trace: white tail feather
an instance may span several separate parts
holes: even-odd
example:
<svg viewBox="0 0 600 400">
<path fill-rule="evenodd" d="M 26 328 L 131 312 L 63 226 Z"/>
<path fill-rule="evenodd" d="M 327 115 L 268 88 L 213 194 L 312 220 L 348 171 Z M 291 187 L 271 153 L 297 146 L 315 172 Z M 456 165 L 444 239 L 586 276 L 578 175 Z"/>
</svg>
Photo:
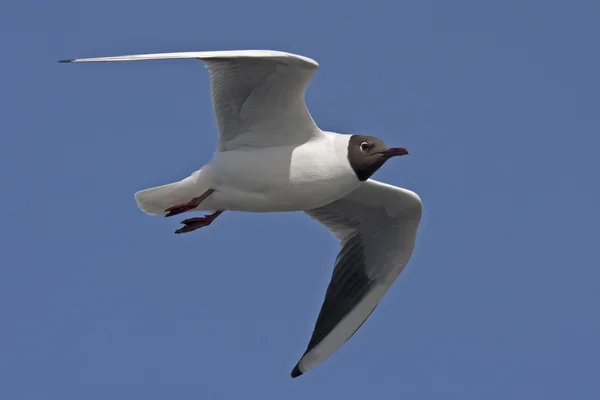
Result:
<svg viewBox="0 0 600 400">
<path fill-rule="evenodd" d="M 198 196 L 198 188 L 196 184 L 196 179 L 192 176 L 181 181 L 143 190 L 136 192 L 134 196 L 137 204 L 141 210 L 150 215 L 156 215 L 165 214 L 166 209 L 174 205 L 188 201 L 197 196 Z"/>
</svg>

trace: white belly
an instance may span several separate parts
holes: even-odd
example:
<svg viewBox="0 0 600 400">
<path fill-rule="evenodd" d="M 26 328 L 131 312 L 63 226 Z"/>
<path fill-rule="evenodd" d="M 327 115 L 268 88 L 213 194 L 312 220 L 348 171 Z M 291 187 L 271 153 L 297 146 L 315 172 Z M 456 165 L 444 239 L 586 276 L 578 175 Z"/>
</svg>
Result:
<svg viewBox="0 0 600 400">
<path fill-rule="evenodd" d="M 347 195 L 359 186 L 360 182 L 347 161 L 345 150 L 346 146 L 328 136 L 324 136 L 322 140 L 312 141 L 300 147 L 286 147 L 270 148 L 247 151 L 229 151 L 217 154 L 213 162 L 207 166 L 215 191 L 207 200 L 205 206 L 199 208 L 254 212 L 271 212 L 307 210 L 325 205 Z M 343 147 L 344 153 L 338 150 Z"/>
</svg>

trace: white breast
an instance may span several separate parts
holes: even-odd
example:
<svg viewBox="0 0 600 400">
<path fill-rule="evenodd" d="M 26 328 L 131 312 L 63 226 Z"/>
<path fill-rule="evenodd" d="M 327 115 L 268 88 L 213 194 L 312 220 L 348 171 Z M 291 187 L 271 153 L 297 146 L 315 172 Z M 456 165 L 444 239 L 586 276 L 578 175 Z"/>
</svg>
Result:
<svg viewBox="0 0 600 400">
<path fill-rule="evenodd" d="M 217 153 L 213 162 L 207 166 L 210 172 L 216 192 L 211 195 L 212 200 L 206 204 L 210 209 L 223 209 L 237 211 L 260 212 L 293 211 L 308 210 L 328 204 L 348 194 L 361 185 L 347 159 L 347 147 L 350 136 L 330 133 L 325 133 L 322 137 L 298 147 L 281 147 L 258 149 L 229 151 Z"/>
</svg>

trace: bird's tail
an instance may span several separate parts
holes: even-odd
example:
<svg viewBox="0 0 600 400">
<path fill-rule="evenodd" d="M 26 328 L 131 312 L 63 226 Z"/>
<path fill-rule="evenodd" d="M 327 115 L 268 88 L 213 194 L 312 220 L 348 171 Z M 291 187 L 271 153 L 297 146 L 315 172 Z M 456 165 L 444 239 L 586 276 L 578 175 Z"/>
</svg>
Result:
<svg viewBox="0 0 600 400">
<path fill-rule="evenodd" d="M 193 175 L 180 181 L 139 191 L 135 193 L 135 199 L 138 206 L 141 210 L 150 215 L 156 215 L 165 214 L 165 210 L 170 207 L 177 204 L 189 201 L 198 195 L 198 189 L 195 178 Z"/>
</svg>

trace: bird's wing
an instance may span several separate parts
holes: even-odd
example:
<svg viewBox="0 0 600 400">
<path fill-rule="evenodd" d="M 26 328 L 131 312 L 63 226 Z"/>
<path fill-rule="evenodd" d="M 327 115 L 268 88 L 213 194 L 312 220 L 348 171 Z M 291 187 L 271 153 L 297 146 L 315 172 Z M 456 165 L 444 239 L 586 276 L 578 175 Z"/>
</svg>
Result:
<svg viewBox="0 0 600 400">
<path fill-rule="evenodd" d="M 342 248 L 336 259 L 332 277 L 311 338 L 306 351 L 292 372 L 292 377 L 298 376 L 317 365 L 341 347 L 360 327 L 369 316 L 388 289 L 406 265 L 412 253 L 422 212 L 421 199 L 411 191 L 372 180 L 368 180 L 355 191 L 343 198 L 323 207 L 305 212 L 324 225 L 340 240 Z"/>
<path fill-rule="evenodd" d="M 314 136 L 322 134 L 305 107 L 304 96 L 309 82 L 318 68 L 318 63 L 309 58 L 289 53 L 265 50 L 242 50 L 238 51 L 216 51 L 149 54 L 64 60 L 59 62 L 96 62 L 177 59 L 199 59 L 203 61 L 210 72 L 213 104 L 216 120 L 220 135 L 219 146 L 220 151 L 244 148 L 291 145 L 304 143 Z"/>
</svg>

